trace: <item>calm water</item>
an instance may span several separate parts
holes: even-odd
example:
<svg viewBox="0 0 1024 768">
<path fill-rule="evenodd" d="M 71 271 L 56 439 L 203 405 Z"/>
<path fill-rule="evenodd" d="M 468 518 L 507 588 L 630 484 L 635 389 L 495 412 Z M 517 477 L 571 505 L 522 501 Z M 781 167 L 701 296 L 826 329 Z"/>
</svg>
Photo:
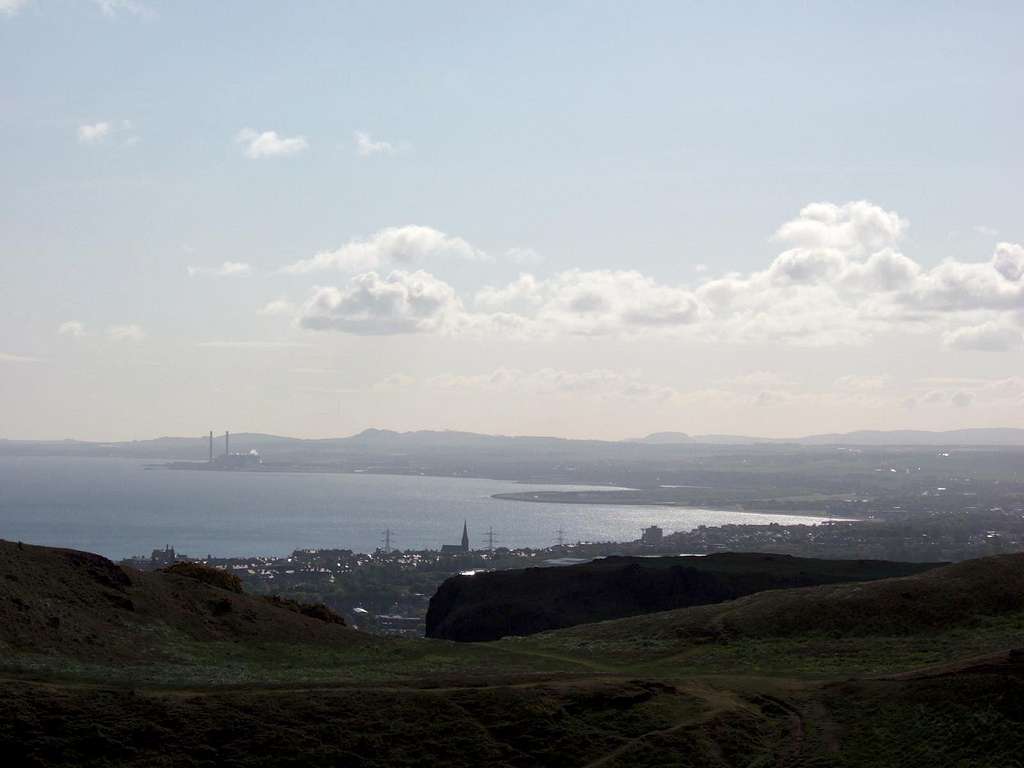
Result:
<svg viewBox="0 0 1024 768">
<path fill-rule="evenodd" d="M 412 476 L 244 473 L 144 470 L 145 462 L 114 459 L 83 459 L 4 457 L 0 459 L 0 538 L 88 550 L 115 558 L 145 553 L 168 544 L 189 555 L 287 554 L 300 547 L 338 547 L 368 552 L 379 546 L 384 528 L 392 528 L 394 546 L 417 549 L 458 542 L 464 519 L 468 521 L 472 546 L 482 546 L 485 529 L 493 525 L 496 538 L 505 546 L 546 546 L 554 543 L 557 529 L 564 528 L 566 540 L 633 540 L 642 527 L 655 523 L 668 531 L 689 530 L 703 524 L 820 522 L 819 518 L 638 506 L 548 504 L 495 500 L 490 494 L 546 487 L 488 480 Z M 559 486 L 567 490 L 586 486 Z"/>
</svg>

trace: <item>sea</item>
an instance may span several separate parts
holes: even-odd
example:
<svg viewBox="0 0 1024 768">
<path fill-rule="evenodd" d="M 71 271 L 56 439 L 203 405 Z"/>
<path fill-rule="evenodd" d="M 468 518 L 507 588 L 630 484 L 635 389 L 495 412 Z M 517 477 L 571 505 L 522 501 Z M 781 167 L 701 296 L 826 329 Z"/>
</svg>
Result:
<svg viewBox="0 0 1024 768">
<path fill-rule="evenodd" d="M 486 479 L 410 475 L 238 472 L 147 469 L 151 462 L 109 458 L 0 457 L 0 538 L 91 551 L 116 559 L 144 555 L 168 545 L 189 556 L 282 556 L 303 548 L 341 548 L 368 553 L 380 546 L 388 529 L 393 548 L 425 549 L 459 541 L 465 520 L 473 548 L 486 546 L 490 530 L 496 547 L 546 547 L 557 542 L 637 540 L 643 527 L 658 525 L 668 532 L 693 529 L 701 525 L 819 523 L 824 518 L 660 506 L 565 504 L 497 500 L 491 494 L 537 489 L 588 490 L 595 486 L 524 484 Z"/>
</svg>

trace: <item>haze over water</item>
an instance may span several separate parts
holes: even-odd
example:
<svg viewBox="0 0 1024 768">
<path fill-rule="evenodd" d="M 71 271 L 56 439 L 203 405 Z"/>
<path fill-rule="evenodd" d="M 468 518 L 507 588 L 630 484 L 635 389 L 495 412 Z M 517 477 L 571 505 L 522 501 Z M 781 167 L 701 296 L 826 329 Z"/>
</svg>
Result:
<svg viewBox="0 0 1024 768">
<path fill-rule="evenodd" d="M 641 528 L 654 523 L 670 531 L 731 523 L 817 523 L 824 518 L 646 506 L 554 504 L 495 500 L 491 494 L 546 487 L 485 479 L 356 474 L 296 474 L 145 470 L 146 461 L 116 459 L 0 457 L 0 538 L 93 551 L 114 558 L 138 555 L 168 544 L 183 553 L 196 556 L 286 555 L 298 548 L 341 548 L 370 552 L 380 545 L 384 528 L 393 530 L 393 545 L 402 549 L 434 548 L 458 541 L 464 519 L 468 521 L 472 547 L 483 547 L 485 531 L 493 525 L 497 545 L 542 547 L 554 544 L 559 527 L 567 540 L 622 541 L 637 539 Z M 588 486 L 557 486 L 566 490 Z"/>
</svg>

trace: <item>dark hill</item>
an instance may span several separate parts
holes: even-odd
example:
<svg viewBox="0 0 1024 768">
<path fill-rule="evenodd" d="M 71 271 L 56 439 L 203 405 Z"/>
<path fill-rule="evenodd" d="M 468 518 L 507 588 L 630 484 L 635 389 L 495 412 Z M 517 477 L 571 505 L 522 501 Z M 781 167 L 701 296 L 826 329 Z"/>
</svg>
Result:
<svg viewBox="0 0 1024 768">
<path fill-rule="evenodd" d="M 831 638 L 917 637 L 958 627 L 972 629 L 995 617 L 1019 615 L 1024 609 L 1024 552 L 978 559 L 935 568 L 919 574 L 862 583 L 843 583 L 752 594 L 727 603 L 690 607 L 652 615 L 638 616 L 565 629 L 551 634 L 564 649 L 579 646 L 595 649 L 595 643 L 619 649 L 639 646 L 680 649 L 686 646 L 735 642 L 745 639 L 785 638 L 816 636 Z"/>
<path fill-rule="evenodd" d="M 32 546 L 0 540 L 0 650 L 24 651 L 82 659 L 116 661 L 150 660 L 165 644 L 168 634 L 198 641 L 336 643 L 357 643 L 365 640 L 356 632 L 335 622 L 308 617 L 284 602 L 276 603 L 226 587 L 234 577 L 221 571 L 204 578 L 202 568 L 180 569 L 182 573 L 136 571 L 118 566 L 98 555 L 72 550 Z M 221 586 L 206 583 L 219 574 Z"/>
<path fill-rule="evenodd" d="M 633 615 L 726 601 L 765 590 L 887 578 L 919 573 L 936 565 L 863 560 L 839 561 L 808 559 L 776 554 L 726 553 L 700 557 L 673 557 L 645 558 L 613 557 L 568 567 L 500 571 L 448 578 L 431 599 L 426 621 L 426 636 L 461 641 L 486 641 L 510 635 L 527 635 L 551 629 Z"/>
</svg>

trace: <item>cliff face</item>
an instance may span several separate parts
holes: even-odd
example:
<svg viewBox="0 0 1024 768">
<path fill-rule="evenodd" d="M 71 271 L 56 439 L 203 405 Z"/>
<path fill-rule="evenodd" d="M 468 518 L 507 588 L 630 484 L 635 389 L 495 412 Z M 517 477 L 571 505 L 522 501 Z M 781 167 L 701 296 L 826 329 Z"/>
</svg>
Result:
<svg viewBox="0 0 1024 768">
<path fill-rule="evenodd" d="M 910 575 L 930 569 L 937 564 L 819 560 L 755 553 L 729 553 L 700 557 L 627 558 L 614 557 L 574 566 L 501 571 L 453 577 L 445 581 L 431 600 L 426 620 L 426 636 L 466 642 L 494 640 L 508 635 L 524 635 L 608 619 L 730 600 L 760 591 Z"/>
</svg>

